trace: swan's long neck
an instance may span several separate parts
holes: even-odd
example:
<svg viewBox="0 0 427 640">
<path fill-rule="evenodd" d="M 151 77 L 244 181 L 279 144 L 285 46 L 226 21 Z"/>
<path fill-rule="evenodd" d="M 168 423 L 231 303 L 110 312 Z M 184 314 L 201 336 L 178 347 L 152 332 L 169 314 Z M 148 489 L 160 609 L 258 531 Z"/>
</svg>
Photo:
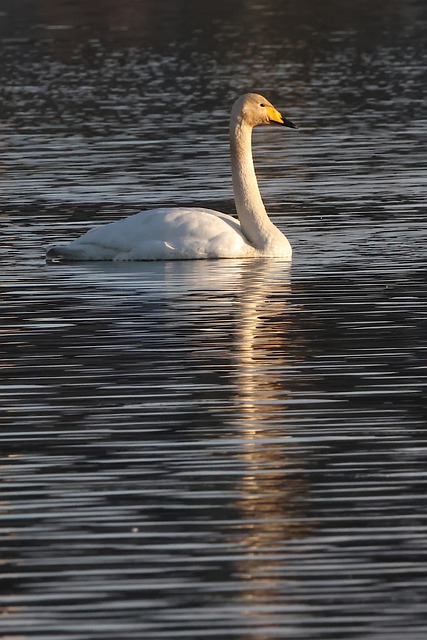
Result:
<svg viewBox="0 0 427 640">
<path fill-rule="evenodd" d="M 265 209 L 260 193 L 254 168 L 251 147 L 252 127 L 237 116 L 231 118 L 230 129 L 230 139 L 232 174 L 236 208 L 243 233 L 254 247 L 259 250 L 265 249 L 268 244 L 278 231 L 269 218 Z"/>
</svg>

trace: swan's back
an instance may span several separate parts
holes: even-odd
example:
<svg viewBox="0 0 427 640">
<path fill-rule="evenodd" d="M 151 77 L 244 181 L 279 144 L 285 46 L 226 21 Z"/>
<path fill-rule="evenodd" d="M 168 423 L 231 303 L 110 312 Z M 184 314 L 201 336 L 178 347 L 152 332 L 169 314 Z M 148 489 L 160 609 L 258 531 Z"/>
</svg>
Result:
<svg viewBox="0 0 427 640">
<path fill-rule="evenodd" d="M 255 249 L 248 243 L 241 230 L 239 221 L 226 214 L 207 209 L 177 208 L 165 208 L 145 211 L 121 220 L 95 228 L 67 245 L 54 245 L 48 250 L 47 259 L 80 260 L 114 260 L 119 261 L 189 259 L 248 257 L 256 254 Z"/>
</svg>

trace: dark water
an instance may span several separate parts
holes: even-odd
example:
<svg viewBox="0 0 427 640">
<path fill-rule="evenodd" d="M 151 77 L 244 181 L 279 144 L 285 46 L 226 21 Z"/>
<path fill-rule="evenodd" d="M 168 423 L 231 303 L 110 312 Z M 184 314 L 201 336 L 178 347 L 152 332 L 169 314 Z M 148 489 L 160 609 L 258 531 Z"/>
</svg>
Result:
<svg viewBox="0 0 427 640">
<path fill-rule="evenodd" d="M 205 3 L 197 0 L 66 2 L 0 0 L 1 353 L 1 507 L 2 589 L 0 629 L 6 639 L 66 640 L 227 638 L 238 640 L 425 639 L 427 632 L 427 438 L 426 116 L 425 111 L 427 10 L 424 2 L 272 0 Z M 187 204 L 233 211 L 227 142 L 227 114 L 236 95 L 248 90 L 261 91 L 300 126 L 299 131 L 261 130 L 254 137 L 257 170 L 268 210 L 294 246 L 293 265 L 275 260 L 164 263 L 45 265 L 44 246 L 76 236 L 91 226 L 153 206 Z"/>
</svg>

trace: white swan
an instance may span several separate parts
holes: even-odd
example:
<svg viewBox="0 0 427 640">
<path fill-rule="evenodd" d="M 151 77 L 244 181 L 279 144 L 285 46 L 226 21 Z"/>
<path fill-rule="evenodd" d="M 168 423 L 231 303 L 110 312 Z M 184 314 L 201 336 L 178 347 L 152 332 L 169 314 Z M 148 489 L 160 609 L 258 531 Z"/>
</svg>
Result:
<svg viewBox="0 0 427 640">
<path fill-rule="evenodd" d="M 66 245 L 54 245 L 48 248 L 47 260 L 63 259 L 75 261 L 98 260 L 167 260 L 260 257 L 276 257 L 291 259 L 292 251 L 289 241 L 268 217 L 259 191 L 253 164 L 251 145 L 251 135 L 253 126 L 275 124 L 296 128 L 292 122 L 284 117 L 261 95 L 249 93 L 238 98 L 232 109 L 230 127 L 231 162 L 234 192 L 238 220 L 226 214 L 203 208 L 162 208 L 145 211 L 121 220 L 95 228 Z"/>
</svg>

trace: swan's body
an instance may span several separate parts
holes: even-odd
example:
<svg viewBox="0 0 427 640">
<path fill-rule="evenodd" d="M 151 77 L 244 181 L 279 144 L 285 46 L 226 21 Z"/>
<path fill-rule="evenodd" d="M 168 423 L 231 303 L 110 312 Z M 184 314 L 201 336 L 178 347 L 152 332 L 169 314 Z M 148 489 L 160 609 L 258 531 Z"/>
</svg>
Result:
<svg viewBox="0 0 427 640">
<path fill-rule="evenodd" d="M 292 250 L 289 241 L 268 217 L 259 191 L 253 164 L 251 146 L 251 135 L 253 127 L 260 124 L 279 124 L 296 129 L 290 121 L 286 119 L 262 96 L 255 94 L 246 94 L 238 99 L 232 109 L 230 128 L 231 160 L 234 192 L 238 220 L 226 214 L 203 208 L 164 208 L 145 211 L 121 220 L 95 228 L 66 245 L 54 245 L 47 251 L 47 259 L 82 260 L 153 260 L 267 257 L 291 258 Z"/>
</svg>

